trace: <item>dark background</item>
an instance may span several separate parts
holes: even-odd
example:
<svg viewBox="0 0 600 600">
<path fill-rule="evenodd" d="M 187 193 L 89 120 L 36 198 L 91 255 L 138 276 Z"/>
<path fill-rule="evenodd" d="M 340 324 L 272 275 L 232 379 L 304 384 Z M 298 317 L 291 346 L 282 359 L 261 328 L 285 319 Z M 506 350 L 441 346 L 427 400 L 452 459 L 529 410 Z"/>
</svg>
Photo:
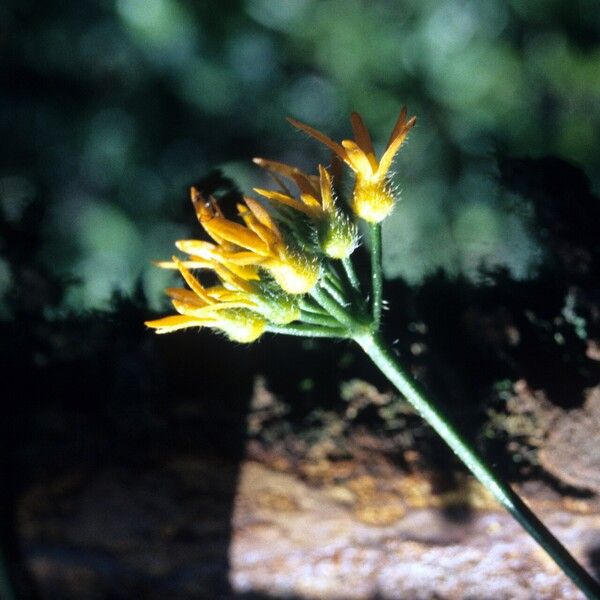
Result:
<svg viewBox="0 0 600 600">
<path fill-rule="evenodd" d="M 578 406 L 583 389 L 598 382 L 598 369 L 588 350 L 598 331 L 598 187 L 600 183 L 600 17 L 596 0 L 470 1 L 247 0 L 223 3 L 146 0 L 36 2 L 7 0 L 0 7 L 0 353 L 3 381 L 3 536 L 9 571 L 32 596 L 69 597 L 53 574 L 34 582 L 25 566 L 41 556 L 74 561 L 68 541 L 52 541 L 18 516 L 20 498 L 33 484 L 53 485 L 66 472 L 76 471 L 80 488 L 97 473 L 118 467 L 125 489 L 133 473 L 150 472 L 176 455 L 202 456 L 229 464 L 218 484 L 207 482 L 204 497 L 215 499 L 204 515 L 223 524 L 210 543 L 198 533 L 195 545 L 212 548 L 206 572 L 182 571 L 152 578 L 140 567 L 120 572 L 103 554 L 104 568 L 119 585 L 95 584 L 98 597 L 150 597 L 152 591 L 194 597 L 226 595 L 228 518 L 245 437 L 246 413 L 255 374 L 266 374 L 268 384 L 291 403 L 290 422 L 301 421 L 314 407 L 337 405 L 339 382 L 358 376 L 386 385 L 357 352 L 345 345 L 267 338 L 247 348 L 207 333 L 184 333 L 158 338 L 143 328 L 143 321 L 167 310 L 162 291 L 174 276 L 151 266 L 150 260 L 171 256 L 174 240 L 199 234 L 188 198 L 188 186 L 204 178 L 230 185 L 210 172 L 217 168 L 246 192 L 262 180 L 250 158 L 264 156 L 310 168 L 327 159 L 326 152 L 285 123 L 289 114 L 337 137 L 349 135 L 348 113 L 359 110 L 381 149 L 403 103 L 419 120 L 396 162 L 396 182 L 402 201 L 384 226 L 385 266 L 391 310 L 387 318 L 388 333 L 474 436 L 482 422 L 482 407 L 498 384 L 522 377 L 547 390 L 553 402 L 565 407 Z M 521 334 L 516 346 L 505 337 L 510 325 Z M 409 351 L 424 340 L 429 351 L 423 357 Z"/>
</svg>

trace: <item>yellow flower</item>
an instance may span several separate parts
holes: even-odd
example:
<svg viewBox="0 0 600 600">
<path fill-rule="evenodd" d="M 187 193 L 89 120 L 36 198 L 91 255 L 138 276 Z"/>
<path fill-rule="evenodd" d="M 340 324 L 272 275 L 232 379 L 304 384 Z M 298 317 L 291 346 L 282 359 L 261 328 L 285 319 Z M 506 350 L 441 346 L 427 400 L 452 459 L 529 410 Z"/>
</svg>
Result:
<svg viewBox="0 0 600 600">
<path fill-rule="evenodd" d="M 149 327 L 154 328 L 160 334 L 191 327 L 207 327 L 221 330 L 232 340 L 244 343 L 255 341 L 266 330 L 267 320 L 257 310 L 258 304 L 245 289 L 232 290 L 222 286 L 206 288 L 195 278 L 182 261 L 173 256 L 174 263 L 191 289 L 169 288 L 167 292 L 175 309 L 179 314 L 165 317 L 144 323 Z M 239 287 L 244 288 L 245 283 Z"/>
<path fill-rule="evenodd" d="M 395 202 L 389 183 L 389 171 L 395 156 L 416 120 L 414 116 L 407 120 L 407 110 L 403 107 L 391 135 L 386 148 L 380 160 L 377 160 L 370 135 L 358 113 L 352 113 L 351 122 L 356 140 L 344 140 L 339 144 L 317 130 L 294 119 L 288 119 L 293 125 L 324 144 L 342 159 L 356 173 L 356 178 L 351 206 L 357 216 L 371 223 L 378 223 L 387 217 L 392 210 Z"/>
<path fill-rule="evenodd" d="M 316 285 L 319 278 L 321 266 L 317 256 L 306 251 L 302 252 L 292 249 L 285 241 L 280 230 L 265 208 L 258 201 L 245 197 L 245 205 L 239 204 L 238 209 L 244 225 L 227 219 L 223 216 L 215 202 L 205 202 L 196 191 L 195 207 L 201 223 L 206 231 L 219 246 L 212 248 L 212 259 L 216 261 L 221 260 L 228 264 L 243 266 L 257 266 L 267 271 L 284 291 L 293 294 L 306 294 Z"/>
<path fill-rule="evenodd" d="M 349 218 L 336 207 L 334 197 L 331 177 L 328 171 L 323 166 L 319 164 L 319 177 L 310 176 L 298 169 L 278 162 L 255 158 L 253 162 L 271 171 L 274 175 L 280 174 L 295 182 L 300 192 L 300 199 L 294 198 L 283 182 L 276 177 L 277 181 L 285 193 L 255 187 L 254 191 L 270 200 L 281 203 L 307 215 L 315 224 L 319 245 L 325 254 L 330 258 L 339 259 L 347 258 L 357 246 L 358 232 L 355 224 L 351 222 Z"/>
</svg>

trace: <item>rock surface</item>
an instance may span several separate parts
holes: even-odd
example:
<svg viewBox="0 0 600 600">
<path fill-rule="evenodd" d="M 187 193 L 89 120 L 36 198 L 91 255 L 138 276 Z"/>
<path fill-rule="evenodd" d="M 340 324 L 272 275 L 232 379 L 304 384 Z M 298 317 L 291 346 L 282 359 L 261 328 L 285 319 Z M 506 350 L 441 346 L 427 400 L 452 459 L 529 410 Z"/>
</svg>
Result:
<svg viewBox="0 0 600 600">
<path fill-rule="evenodd" d="M 578 599 L 583 597 L 505 511 L 495 506 L 491 499 L 479 503 L 479 508 L 454 512 L 441 505 L 444 501 L 427 489 L 426 482 L 413 478 L 409 481 L 397 475 L 386 480 L 365 478 L 353 486 L 334 486 L 315 489 L 289 474 L 277 472 L 255 462 L 248 462 L 243 467 L 236 504 L 232 549 L 232 581 L 238 591 L 261 590 L 283 598 L 292 595 L 308 598 L 488 599 Z M 560 498 L 547 489 L 529 484 L 529 492 L 538 497 L 531 504 L 556 535 L 584 562 L 589 551 L 600 546 L 600 514 L 596 502 Z M 413 489 L 411 494 L 402 496 L 401 490 Z"/>
<path fill-rule="evenodd" d="M 465 479 L 458 490 L 438 494 L 424 475 L 408 475 L 392 468 L 371 475 L 355 465 L 312 465 L 320 483 L 303 474 L 250 458 L 241 465 L 239 476 L 234 464 L 183 457 L 133 473 L 115 467 L 83 480 L 75 473 L 49 486 L 36 486 L 23 499 L 21 510 L 22 533 L 30 565 L 44 598 L 76 599 L 99 598 L 234 598 L 252 591 L 256 597 L 284 597 L 334 599 L 400 598 L 404 599 L 578 599 L 583 597 L 509 516 L 470 479 Z M 564 497 L 542 484 L 530 481 L 521 492 L 554 533 L 588 566 L 600 547 L 600 503 L 596 495 L 585 498 Z"/>
</svg>

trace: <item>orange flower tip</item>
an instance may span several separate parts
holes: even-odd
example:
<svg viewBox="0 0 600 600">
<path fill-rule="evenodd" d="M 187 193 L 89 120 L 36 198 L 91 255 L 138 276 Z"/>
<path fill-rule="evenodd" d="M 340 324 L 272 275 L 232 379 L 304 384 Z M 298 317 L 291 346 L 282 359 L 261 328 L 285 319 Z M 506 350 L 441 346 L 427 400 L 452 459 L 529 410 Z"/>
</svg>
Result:
<svg viewBox="0 0 600 600">
<path fill-rule="evenodd" d="M 152 261 L 151 264 L 158 267 L 163 269 L 174 270 L 178 270 L 179 266 L 178 265 L 175 261 L 171 260 L 170 261 L 166 260 L 161 260 L 159 261 Z"/>
<path fill-rule="evenodd" d="M 155 330 L 155 333 L 160 334 L 168 333 L 196 325 L 200 325 L 199 321 L 180 315 L 172 315 L 145 322 L 144 324 L 148 327 Z"/>
<path fill-rule="evenodd" d="M 202 196 L 200 192 L 196 187 L 192 186 L 190 189 L 190 196 L 193 203 L 200 202 L 202 198 Z"/>
</svg>

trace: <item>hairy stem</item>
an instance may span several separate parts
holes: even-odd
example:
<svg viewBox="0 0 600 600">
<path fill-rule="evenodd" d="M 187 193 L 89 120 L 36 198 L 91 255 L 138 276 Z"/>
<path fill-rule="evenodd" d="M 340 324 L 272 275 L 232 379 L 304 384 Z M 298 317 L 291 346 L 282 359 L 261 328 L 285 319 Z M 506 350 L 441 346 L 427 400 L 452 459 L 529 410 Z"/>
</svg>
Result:
<svg viewBox="0 0 600 600">
<path fill-rule="evenodd" d="M 314 325 L 299 323 L 295 323 L 288 325 L 268 325 L 267 332 L 273 333 L 312 338 L 345 338 L 349 337 L 347 330 L 340 328 L 325 327 Z"/>
<path fill-rule="evenodd" d="M 321 280 L 320 284 L 335 300 L 341 307 L 345 307 L 348 303 L 344 295 L 332 282 L 325 278 L 326 279 Z"/>
<path fill-rule="evenodd" d="M 381 319 L 383 286 L 382 265 L 382 247 L 381 226 L 378 222 L 370 224 L 371 253 L 371 266 L 372 288 L 373 297 L 372 300 L 372 311 L 374 330 L 378 330 Z"/>
<path fill-rule="evenodd" d="M 352 317 L 345 309 L 343 305 L 340 303 L 331 295 L 326 290 L 316 286 L 310 293 L 315 300 L 333 317 L 342 325 L 350 331 L 355 330 L 358 325 Z"/>
<path fill-rule="evenodd" d="M 352 287 L 356 292 L 360 292 L 360 283 L 357 276 L 351 259 L 348 257 L 341 260 L 343 266 L 349 281 Z"/>
<path fill-rule="evenodd" d="M 329 313 L 318 304 L 314 301 L 306 297 L 302 297 L 299 303 L 300 310 L 307 313 L 316 314 L 322 316 L 329 316 Z"/>
<path fill-rule="evenodd" d="M 301 310 L 300 321 L 304 322 L 309 324 L 322 326 L 332 328 L 339 328 L 339 323 L 336 319 L 332 317 L 305 311 Z"/>
</svg>

